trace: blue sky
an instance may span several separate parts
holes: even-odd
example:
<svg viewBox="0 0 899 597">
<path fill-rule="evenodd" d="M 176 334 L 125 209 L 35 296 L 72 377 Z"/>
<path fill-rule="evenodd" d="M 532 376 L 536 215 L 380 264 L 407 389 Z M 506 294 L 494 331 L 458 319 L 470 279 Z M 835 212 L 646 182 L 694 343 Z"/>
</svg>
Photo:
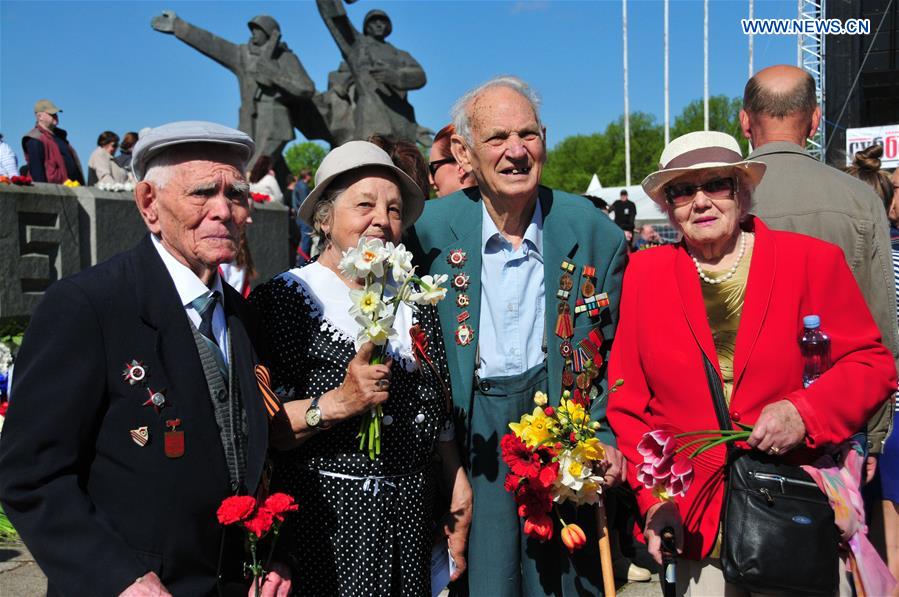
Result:
<svg viewBox="0 0 899 597">
<path fill-rule="evenodd" d="M 151 30 L 150 19 L 166 9 L 229 40 L 245 44 L 250 35 L 245 23 L 256 14 L 269 14 L 279 21 L 284 39 L 299 58 L 320 91 L 326 88 L 328 72 L 338 67 L 339 53 L 311 0 L 277 1 L 71 1 L 65 2 L 1 0 L 0 17 L 0 130 L 22 160 L 20 137 L 34 125 L 33 106 L 37 99 L 48 97 L 64 110 L 60 120 L 85 164 L 100 132 L 108 129 L 119 133 L 180 119 L 207 119 L 236 127 L 239 102 L 237 82 L 231 73 L 174 38 Z M 532 84 L 542 94 L 550 147 L 568 135 L 600 131 L 623 113 L 621 1 L 360 0 L 347 8 L 358 29 L 365 13 L 374 7 L 386 10 L 393 20 L 393 32 L 388 41 L 412 54 L 423 66 L 429 79 L 425 88 L 409 94 L 420 123 L 436 131 L 447 122 L 451 103 L 469 88 L 497 74 L 517 74 Z M 630 100 L 631 110 L 649 112 L 663 120 L 662 1 L 632 0 L 628 3 Z M 740 31 L 740 20 L 748 15 L 748 0 L 713 0 L 710 4 L 710 94 L 741 95 L 748 69 L 748 38 Z M 702 1 L 672 0 L 670 10 L 670 66 L 672 119 L 689 101 L 702 97 Z M 796 62 L 796 37 L 755 37 L 755 70 L 772 64 Z M 796 18 L 796 0 L 755 0 L 756 18 Z"/>
</svg>

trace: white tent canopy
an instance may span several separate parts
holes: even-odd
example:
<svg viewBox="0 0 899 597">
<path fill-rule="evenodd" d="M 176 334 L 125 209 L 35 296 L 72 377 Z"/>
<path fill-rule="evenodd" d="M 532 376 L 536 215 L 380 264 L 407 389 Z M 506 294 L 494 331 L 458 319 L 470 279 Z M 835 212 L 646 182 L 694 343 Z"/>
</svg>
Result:
<svg viewBox="0 0 899 597">
<path fill-rule="evenodd" d="M 619 199 L 620 191 L 624 189 L 628 192 L 629 199 L 637 205 L 636 221 L 649 223 L 660 222 L 667 222 L 666 214 L 661 210 L 653 200 L 648 197 L 640 185 L 619 186 L 604 188 L 599 181 L 598 176 L 594 174 L 590 184 L 584 194 L 604 199 L 609 205 Z"/>
</svg>

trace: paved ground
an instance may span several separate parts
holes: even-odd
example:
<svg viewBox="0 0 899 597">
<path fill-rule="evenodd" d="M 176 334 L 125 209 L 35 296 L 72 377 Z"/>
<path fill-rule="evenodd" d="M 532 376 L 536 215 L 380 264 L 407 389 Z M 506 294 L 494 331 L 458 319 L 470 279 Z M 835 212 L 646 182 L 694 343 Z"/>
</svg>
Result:
<svg viewBox="0 0 899 597">
<path fill-rule="evenodd" d="M 0 597 L 41 597 L 45 595 L 46 587 L 45 578 L 24 545 L 17 543 L 0 543 Z M 618 593 L 627 597 L 660 597 L 661 593 L 656 576 L 653 581 L 644 583 L 629 583 L 619 588 Z"/>
<path fill-rule="evenodd" d="M 0 543 L 0 597 L 38 597 L 46 594 L 46 579 L 34 561 L 31 555 L 23 545 L 18 543 Z"/>
</svg>

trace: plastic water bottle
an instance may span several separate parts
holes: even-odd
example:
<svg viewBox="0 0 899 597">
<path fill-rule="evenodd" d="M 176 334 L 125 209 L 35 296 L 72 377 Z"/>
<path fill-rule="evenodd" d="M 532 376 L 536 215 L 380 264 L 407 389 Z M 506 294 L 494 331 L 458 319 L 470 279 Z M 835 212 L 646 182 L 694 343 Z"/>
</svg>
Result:
<svg viewBox="0 0 899 597">
<path fill-rule="evenodd" d="M 820 328 L 820 317 L 816 314 L 803 317 L 804 330 L 800 338 L 800 348 L 804 363 L 803 370 L 803 384 L 806 388 L 821 376 L 831 365 L 830 339 Z"/>
</svg>

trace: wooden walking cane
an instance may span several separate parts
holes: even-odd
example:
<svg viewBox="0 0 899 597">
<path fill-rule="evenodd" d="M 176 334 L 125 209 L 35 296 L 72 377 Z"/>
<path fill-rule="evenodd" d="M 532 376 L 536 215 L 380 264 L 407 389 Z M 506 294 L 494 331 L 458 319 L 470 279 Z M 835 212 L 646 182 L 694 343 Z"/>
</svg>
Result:
<svg viewBox="0 0 899 597">
<path fill-rule="evenodd" d="M 607 518 L 602 494 L 601 493 L 597 505 L 597 509 L 596 516 L 601 568 L 605 597 L 615 597 L 616 592 L 611 550 L 609 535 Z"/>
</svg>

